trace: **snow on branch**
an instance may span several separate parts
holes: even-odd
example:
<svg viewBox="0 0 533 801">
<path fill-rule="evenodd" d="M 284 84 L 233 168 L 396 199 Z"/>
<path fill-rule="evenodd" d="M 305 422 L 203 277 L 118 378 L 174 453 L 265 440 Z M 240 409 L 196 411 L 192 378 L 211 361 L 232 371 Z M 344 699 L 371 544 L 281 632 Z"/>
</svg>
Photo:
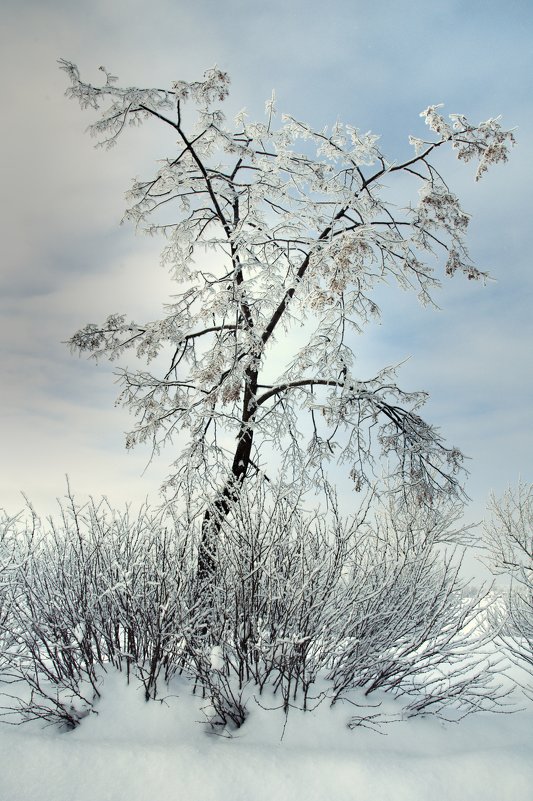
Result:
<svg viewBox="0 0 533 801">
<path fill-rule="evenodd" d="M 175 81 L 169 89 L 122 87 L 106 69 L 101 87 L 83 82 L 75 64 L 60 61 L 71 82 L 67 94 L 84 107 L 102 111 L 90 130 L 104 145 L 118 141 L 126 125 L 146 121 L 167 127 L 172 137 L 169 153 L 148 177 L 133 182 L 125 217 L 139 228 L 164 237 L 162 261 L 177 285 L 158 320 L 130 324 L 124 315 L 111 315 L 103 326 L 88 325 L 69 340 L 73 350 L 118 360 L 130 348 L 153 369 L 122 369 L 120 401 L 138 418 L 127 444 L 151 441 L 154 452 L 179 436 L 180 452 L 169 480 L 175 491 L 204 493 L 206 483 L 221 500 L 221 511 L 232 486 L 258 474 L 250 466 L 270 459 L 269 448 L 282 454 L 292 476 L 320 489 L 330 465 L 342 463 L 360 486 L 372 482 L 380 452 L 424 504 L 441 494 L 461 493 L 462 456 L 456 447 L 447 447 L 437 429 L 420 416 L 425 394 L 404 392 L 386 369 L 371 381 L 356 373 L 355 352 L 367 322 L 380 316 L 375 290 L 385 282 L 415 293 L 423 304 L 432 304 L 442 278 L 486 279 L 487 270 L 471 263 L 466 241 L 469 216 L 435 164 L 434 154 L 448 147 L 463 161 L 478 161 L 478 178 L 490 165 L 506 161 L 515 137 L 495 118 L 474 126 L 464 115 L 441 116 L 438 106 L 429 106 L 422 114 L 432 136 L 411 138 L 415 155 L 400 161 L 383 154 L 377 135 L 340 122 L 319 131 L 287 114 L 277 118 L 273 99 L 267 103 L 266 120 L 252 121 L 243 112 L 234 125 L 227 123 L 219 107 L 229 91 L 229 77 L 215 66 L 198 82 Z M 389 202 L 395 186 L 404 194 L 404 202 Z"/>
</svg>

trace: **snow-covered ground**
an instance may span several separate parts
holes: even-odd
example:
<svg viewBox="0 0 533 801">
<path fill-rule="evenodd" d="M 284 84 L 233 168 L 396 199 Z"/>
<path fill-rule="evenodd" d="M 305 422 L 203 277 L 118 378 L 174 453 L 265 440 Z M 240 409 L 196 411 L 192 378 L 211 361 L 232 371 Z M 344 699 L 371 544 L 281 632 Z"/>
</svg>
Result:
<svg viewBox="0 0 533 801">
<path fill-rule="evenodd" d="M 531 801 L 533 797 L 533 705 L 515 714 L 481 714 L 468 717 L 459 724 L 445 724 L 435 719 L 418 719 L 385 725 L 382 734 L 364 728 L 348 729 L 346 723 L 359 710 L 351 705 L 339 704 L 332 709 L 324 703 L 311 712 L 292 711 L 286 720 L 281 710 L 265 710 L 251 699 L 249 719 L 231 736 L 214 735 L 205 721 L 201 699 L 192 696 L 188 685 L 176 683 L 166 701 L 145 703 L 140 689 L 133 684 L 127 686 L 122 675 L 107 674 L 98 712 L 83 720 L 75 731 L 65 732 L 33 722 L 19 726 L 0 726 L 0 801 L 252 801 L 458 801 Z M 261 704 L 268 706 L 275 699 L 261 698 Z"/>
</svg>

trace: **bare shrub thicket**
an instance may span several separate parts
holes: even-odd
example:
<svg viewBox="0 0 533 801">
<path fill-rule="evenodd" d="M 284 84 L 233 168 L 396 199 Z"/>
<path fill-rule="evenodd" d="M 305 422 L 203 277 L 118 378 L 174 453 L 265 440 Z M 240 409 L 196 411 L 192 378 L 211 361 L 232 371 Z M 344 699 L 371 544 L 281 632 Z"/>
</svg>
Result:
<svg viewBox="0 0 533 801">
<path fill-rule="evenodd" d="M 503 595 L 502 604 L 495 608 L 493 617 L 498 626 L 500 638 L 512 658 L 530 676 L 524 691 L 533 698 L 533 484 L 520 483 L 516 489 L 508 489 L 500 499 L 492 495 L 489 506 L 489 517 L 485 523 L 485 543 L 489 557 L 489 565 L 495 574 L 509 578 L 509 585 Z"/>
<path fill-rule="evenodd" d="M 110 665 L 141 681 L 147 698 L 156 696 L 157 681 L 161 675 L 168 681 L 179 663 L 179 632 L 194 621 L 194 608 L 190 596 L 190 540 L 183 529 L 177 537 L 165 527 L 161 518 L 144 509 L 137 516 L 115 513 L 105 502 L 78 507 L 72 499 L 61 508 L 60 521 L 49 520 L 44 525 L 32 514 L 24 521 L 11 521 L 13 545 L 3 566 L 5 607 L 1 661 L 3 681 L 11 687 L 4 711 L 16 718 L 20 711 L 24 718 L 39 717 L 73 726 L 92 709 L 99 696 L 103 673 Z M 19 686 L 29 687 L 29 695 L 19 694 Z"/>
<path fill-rule="evenodd" d="M 57 521 L 40 522 L 33 513 L 25 519 L 5 519 L 2 557 L 1 660 L 5 719 L 17 721 L 37 717 L 74 726 L 96 706 L 107 669 L 113 667 L 143 686 L 147 701 L 167 692 L 167 684 L 178 670 L 208 699 L 209 719 L 214 726 L 240 726 L 245 719 L 250 698 L 264 695 L 287 711 L 293 706 L 305 709 L 325 698 L 332 703 L 349 697 L 358 688 L 367 695 L 381 689 L 403 699 L 404 716 L 431 713 L 453 717 L 496 706 L 503 695 L 492 675 L 496 668 L 481 653 L 485 637 L 479 624 L 482 596 L 466 592 L 459 570 L 453 509 L 431 510 L 392 499 L 387 507 L 373 499 L 351 523 L 341 520 L 333 505 L 328 514 L 304 513 L 272 488 L 242 495 L 222 524 L 218 550 L 220 578 L 213 592 L 198 595 L 196 576 L 201 524 L 166 512 L 116 513 L 104 502 L 79 506 L 70 498 Z M 353 718 L 353 726 L 365 720 L 365 713 Z"/>
<path fill-rule="evenodd" d="M 327 679 L 322 692 L 332 702 L 350 697 L 350 691 L 360 687 L 366 695 L 381 689 L 404 699 L 404 716 L 426 713 L 455 716 L 495 706 L 504 694 L 492 679 L 497 666 L 481 653 L 488 640 L 481 619 L 485 593 L 471 593 L 459 575 L 462 553 L 456 542 L 465 532 L 452 530 L 457 517 L 452 507 L 438 510 L 406 504 L 404 497 L 361 515 L 348 525 L 336 516 L 304 515 L 278 498 L 269 504 L 256 495 L 253 504 L 239 503 L 234 524 L 223 525 L 224 571 L 212 608 L 213 634 L 223 651 L 220 668 L 210 680 L 227 683 L 232 676 L 238 688 L 272 687 L 286 710 L 292 705 L 305 707 L 318 701 L 317 678 Z"/>
</svg>

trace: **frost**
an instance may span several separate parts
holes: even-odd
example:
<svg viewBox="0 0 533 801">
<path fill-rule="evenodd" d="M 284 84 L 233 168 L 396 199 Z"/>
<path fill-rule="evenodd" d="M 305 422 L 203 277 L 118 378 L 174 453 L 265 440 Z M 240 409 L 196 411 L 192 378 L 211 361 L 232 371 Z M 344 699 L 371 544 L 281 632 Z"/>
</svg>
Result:
<svg viewBox="0 0 533 801">
<path fill-rule="evenodd" d="M 223 651 L 222 647 L 219 645 L 212 647 L 210 654 L 210 661 L 211 669 L 215 671 L 223 671 L 225 663 Z"/>
<path fill-rule="evenodd" d="M 299 487 L 328 490 L 329 464 L 346 464 L 357 490 L 370 485 L 384 464 L 420 505 L 461 494 L 459 451 L 446 445 L 438 430 L 420 418 L 424 394 L 403 391 L 392 369 L 361 377 L 353 352 L 354 334 L 380 315 L 375 292 L 385 282 L 413 292 L 423 304 L 433 305 L 440 275 L 483 278 L 487 275 L 470 262 L 466 242 L 469 217 L 437 168 L 435 153 L 448 147 L 462 161 L 476 161 L 478 178 L 493 164 L 506 161 L 515 137 L 495 117 L 475 126 L 459 113 L 445 119 L 438 104 L 421 112 L 430 135 L 410 138 L 414 153 L 403 162 L 385 157 L 376 134 L 339 121 L 317 129 L 287 114 L 277 115 L 274 93 L 266 103 L 264 120 L 251 120 L 243 109 L 233 125 L 225 121 L 222 105 L 229 91 L 229 75 L 215 66 L 197 82 L 175 81 L 169 89 L 124 87 L 106 69 L 101 87 L 84 83 L 75 64 L 60 61 L 69 81 L 68 96 L 97 112 L 91 131 L 101 145 L 113 145 L 131 124 L 165 125 L 179 143 L 174 153 L 157 163 L 150 177 L 133 181 L 125 217 L 141 230 L 164 238 L 162 262 L 176 283 L 176 291 L 157 319 L 136 323 L 122 314 L 111 314 L 103 324 L 87 324 L 70 339 L 74 351 L 121 362 L 130 355 L 140 363 L 118 369 L 119 402 L 135 416 L 126 440 L 127 447 L 148 443 L 156 455 L 164 445 L 174 443 L 178 454 L 168 481 L 175 499 L 191 504 L 206 524 L 198 572 L 208 571 L 219 529 L 246 482 L 280 480 L 289 494 Z M 280 455 L 278 479 L 267 466 L 273 453 Z M 404 193 L 395 206 L 390 203 L 390 191 Z"/>
</svg>

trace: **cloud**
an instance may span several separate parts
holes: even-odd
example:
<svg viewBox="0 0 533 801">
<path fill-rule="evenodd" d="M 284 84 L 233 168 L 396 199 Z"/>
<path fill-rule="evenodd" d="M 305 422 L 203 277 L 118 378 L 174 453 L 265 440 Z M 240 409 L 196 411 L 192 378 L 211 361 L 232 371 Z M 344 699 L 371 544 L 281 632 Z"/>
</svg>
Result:
<svg viewBox="0 0 533 801">
<path fill-rule="evenodd" d="M 84 130 L 92 117 L 64 98 L 65 80 L 55 61 L 61 56 L 78 61 L 88 80 L 98 81 L 102 62 L 127 83 L 166 84 L 178 77 L 194 79 L 216 61 L 233 76 L 229 115 L 248 105 L 252 114 L 261 114 L 264 100 L 275 86 L 281 108 L 321 126 L 340 118 L 383 135 L 383 145 L 392 158 L 408 153 L 407 134 L 424 128 L 417 114 L 427 103 L 445 101 L 447 111 L 467 112 L 474 120 L 504 112 L 506 125 L 519 125 L 519 144 L 510 164 L 474 184 L 471 167 L 448 160 L 445 173 L 472 216 L 470 243 L 474 261 L 490 267 L 499 282 L 484 289 L 461 281 L 447 282 L 438 297 L 442 313 L 419 310 L 414 300 L 392 288 L 382 292 L 383 325 L 372 327 L 355 344 L 363 377 L 387 364 L 414 356 L 400 371 L 400 385 L 432 391 L 427 413 L 453 441 L 475 457 L 471 465 L 476 497 L 521 470 L 525 481 L 533 447 L 530 416 L 532 393 L 530 300 L 533 282 L 527 238 L 530 225 L 533 116 L 523 100 L 530 96 L 533 68 L 529 32 L 533 10 L 530 3 L 460 2 L 432 5 L 417 0 L 408 4 L 337 1 L 326 8 L 315 0 L 257 4 L 236 0 L 222 4 L 207 0 L 192 4 L 171 0 L 68 3 L 31 1 L 4 4 L 0 54 L 4 116 L 0 157 L 4 198 L 1 223 L 2 259 L 0 281 L 2 400 L 1 435 L 8 457 L 2 466 L 2 505 L 19 504 L 19 488 L 45 501 L 62 492 L 65 471 L 84 492 L 102 492 L 121 499 L 156 489 L 170 460 L 163 456 L 144 479 L 140 477 L 148 454 L 124 453 L 122 431 L 132 423 L 125 412 L 112 408 L 116 392 L 111 370 L 73 359 L 61 342 L 86 323 L 118 310 L 140 319 L 154 317 L 172 287 L 158 264 L 159 242 L 135 237 L 129 226 L 119 227 L 127 189 L 133 176 L 149 174 L 156 159 L 173 151 L 173 135 L 147 126 L 131 132 L 113 151 L 94 150 Z"/>
</svg>

